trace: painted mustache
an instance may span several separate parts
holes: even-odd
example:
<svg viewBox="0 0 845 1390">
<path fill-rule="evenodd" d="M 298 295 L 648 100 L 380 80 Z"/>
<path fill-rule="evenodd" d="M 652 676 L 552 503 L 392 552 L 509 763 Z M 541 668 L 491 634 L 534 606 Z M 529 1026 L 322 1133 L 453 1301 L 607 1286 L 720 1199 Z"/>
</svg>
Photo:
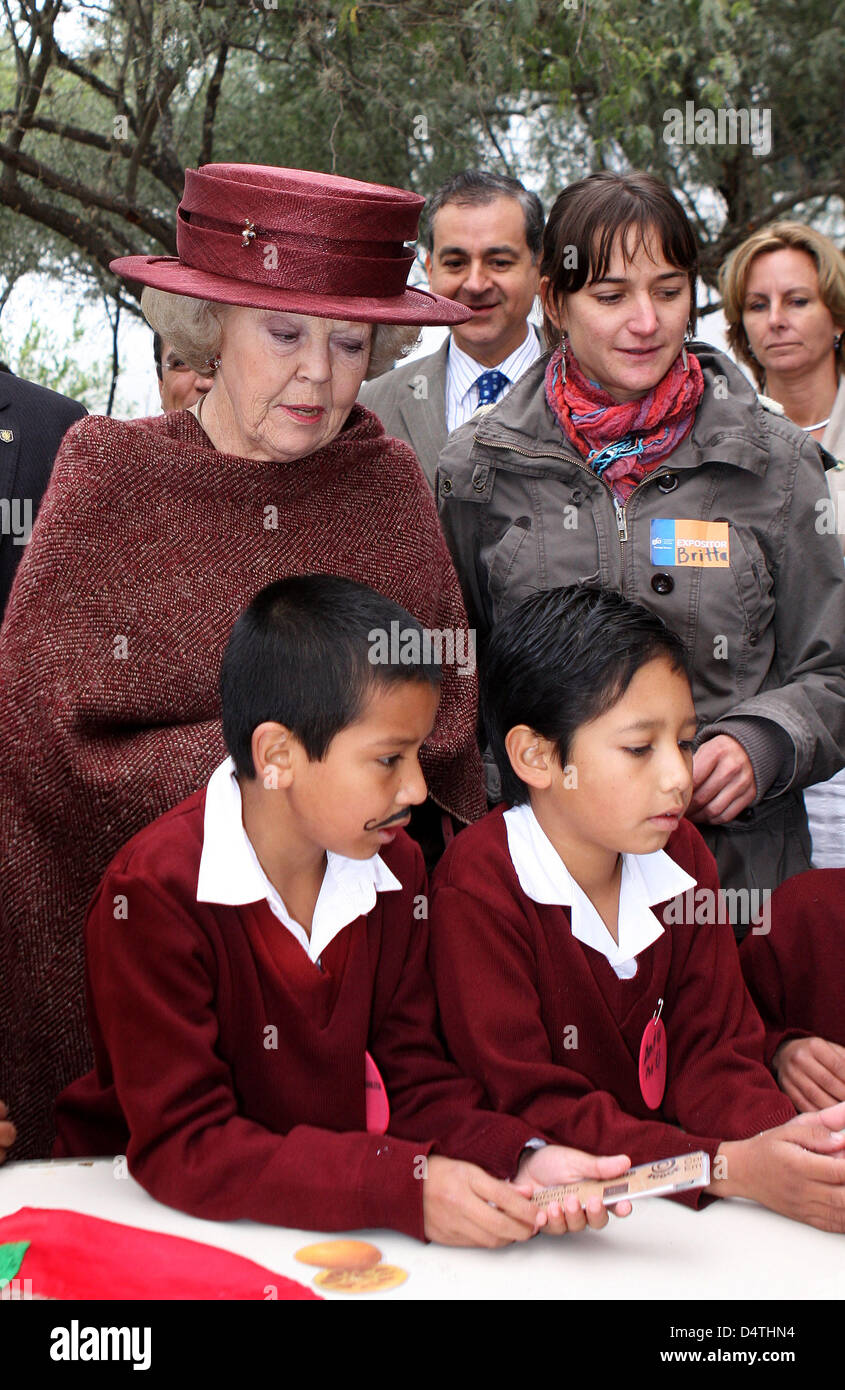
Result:
<svg viewBox="0 0 845 1390">
<path fill-rule="evenodd" d="M 370 832 L 387 828 L 394 824 L 400 823 L 404 823 L 410 818 L 410 814 L 407 810 L 396 814 L 386 820 L 379 822 L 370 821 L 364 824 L 365 831 Z"/>
</svg>

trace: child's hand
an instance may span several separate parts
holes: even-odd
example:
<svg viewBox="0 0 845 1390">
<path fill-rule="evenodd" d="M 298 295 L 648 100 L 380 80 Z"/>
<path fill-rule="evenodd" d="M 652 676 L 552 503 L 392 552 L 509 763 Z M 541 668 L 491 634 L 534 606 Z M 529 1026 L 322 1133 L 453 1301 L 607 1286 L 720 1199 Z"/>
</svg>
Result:
<svg viewBox="0 0 845 1390">
<path fill-rule="evenodd" d="M 596 1156 L 564 1146 L 549 1145 L 523 1155 L 515 1182 L 531 1194 L 539 1188 L 560 1185 L 585 1178 L 608 1179 L 620 1176 L 631 1167 L 630 1159 L 626 1155 Z M 609 1210 L 598 1197 L 591 1197 L 583 1208 L 576 1195 L 571 1195 L 562 1203 L 553 1203 L 542 1209 L 547 1214 L 546 1233 L 557 1235 L 579 1231 L 588 1226 L 592 1229 L 602 1229 L 607 1223 Z M 625 1200 L 611 1208 L 616 1216 L 627 1216 L 632 1210 L 630 1201 Z"/>
<path fill-rule="evenodd" d="M 16 1136 L 15 1126 L 8 1118 L 8 1108 L 4 1102 L 0 1100 L 0 1164 L 4 1161 L 7 1155 L 7 1151 L 13 1146 Z"/>
<path fill-rule="evenodd" d="M 423 1191 L 424 1228 L 427 1239 L 446 1245 L 493 1248 L 528 1239 L 544 1224 L 541 1211 L 510 1183 L 494 1178 L 474 1164 L 435 1155 L 429 1157 Z"/>
<path fill-rule="evenodd" d="M 796 1119 L 749 1140 L 721 1144 L 717 1155 L 726 1160 L 727 1170 L 725 1177 L 711 1183 L 707 1191 L 716 1196 L 742 1196 L 750 1198 L 781 1214 L 823 1230 L 845 1233 L 845 1134 L 836 1132 L 845 1129 L 845 1102 L 821 1111 L 799 1115 Z"/>
<path fill-rule="evenodd" d="M 812 1037 L 785 1042 L 777 1049 L 772 1062 L 773 1070 L 781 1088 L 800 1111 L 812 1112 L 845 1100 L 845 1047 L 818 1037 Z"/>
</svg>

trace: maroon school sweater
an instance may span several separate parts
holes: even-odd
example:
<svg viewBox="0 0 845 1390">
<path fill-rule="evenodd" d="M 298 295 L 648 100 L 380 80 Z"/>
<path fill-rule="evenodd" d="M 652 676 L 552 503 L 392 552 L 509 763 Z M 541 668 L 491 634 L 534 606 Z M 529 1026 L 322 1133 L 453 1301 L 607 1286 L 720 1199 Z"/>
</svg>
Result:
<svg viewBox="0 0 845 1390">
<path fill-rule="evenodd" d="M 819 869 L 796 875 L 781 885 L 772 896 L 769 934 L 754 936 L 750 932 L 740 947 L 740 959 L 746 983 L 766 1026 L 766 1055 L 769 1062 L 780 1043 L 792 1038 L 816 1035 L 845 1046 L 845 869 Z"/>
<path fill-rule="evenodd" d="M 158 1200 L 199 1217 L 224 1220 L 248 1219 L 309 1229 L 393 1228 L 423 1238 L 422 1156 L 432 1152 L 472 1160 L 501 1178 L 514 1176 L 520 1152 L 537 1130 L 480 1106 L 481 1089 L 446 1060 L 437 1039 L 435 1001 L 426 963 L 427 924 L 414 916 L 415 897 L 427 891 L 420 849 L 402 831 L 382 855 L 403 889 L 379 894 L 373 911 L 344 928 L 323 952 L 321 971 L 264 902 L 237 908 L 196 902 L 205 800 L 204 788 L 138 834 L 114 858 L 89 909 L 86 924 L 88 1005 L 96 1068 L 66 1089 L 58 1101 L 56 1156 L 126 1153 L 131 1174 Z M 387 1136 L 365 1133 L 365 1051 L 370 1050 L 390 1095 L 391 1119 Z"/>
<path fill-rule="evenodd" d="M 721 1140 L 743 1139 L 793 1118 L 795 1109 L 775 1084 L 763 1061 L 763 1026 L 744 986 L 731 925 L 667 925 L 663 935 L 637 957 L 638 971 L 632 979 L 618 979 L 604 955 L 572 937 L 568 908 L 536 903 L 523 894 L 509 854 L 502 806 L 456 836 L 434 873 L 431 915 L 431 960 L 447 1043 L 461 1068 L 481 1082 L 489 1100 L 498 1110 L 520 1116 L 558 1141 L 598 1153 L 628 1153 L 633 1165 L 703 1148 L 713 1157 Z M 649 1111 L 639 1090 L 638 1061 L 641 1037 L 661 998 L 668 1054 L 666 1091 L 659 1111 Z M 716 865 L 699 832 L 684 820 L 668 841 L 667 853 L 704 888 L 717 890 Z M 691 1193 L 686 1200 L 697 1206 L 702 1194 Z M 665 903 L 653 909 L 664 921 Z"/>
</svg>

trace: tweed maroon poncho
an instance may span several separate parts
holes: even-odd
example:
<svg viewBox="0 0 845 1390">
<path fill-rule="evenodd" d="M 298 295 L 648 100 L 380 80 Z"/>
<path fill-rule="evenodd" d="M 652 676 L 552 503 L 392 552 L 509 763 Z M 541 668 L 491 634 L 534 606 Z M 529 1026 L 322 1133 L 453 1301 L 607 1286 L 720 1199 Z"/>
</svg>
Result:
<svg viewBox="0 0 845 1390">
<path fill-rule="evenodd" d="M 191 412 L 129 422 L 90 416 L 67 434 L 12 593 L 0 640 L 0 1094 L 8 1102 L 19 1132 L 14 1157 L 47 1155 L 52 1143 L 52 1106 L 58 1091 L 92 1065 L 84 998 L 83 920 L 86 906 L 113 854 L 140 828 L 202 786 L 225 753 L 219 720 L 218 673 L 223 649 L 237 615 L 262 586 L 287 575 L 311 571 L 351 577 L 394 599 L 430 628 L 460 628 L 466 623 L 460 591 L 427 484 L 409 447 L 385 436 L 376 416 L 356 405 L 340 435 L 326 447 L 290 465 L 247 460 L 216 452 Z M 432 796 L 460 819 L 471 820 L 485 811 L 480 761 L 475 744 L 476 688 L 475 676 L 446 665 L 437 725 L 421 754 Z"/>
</svg>

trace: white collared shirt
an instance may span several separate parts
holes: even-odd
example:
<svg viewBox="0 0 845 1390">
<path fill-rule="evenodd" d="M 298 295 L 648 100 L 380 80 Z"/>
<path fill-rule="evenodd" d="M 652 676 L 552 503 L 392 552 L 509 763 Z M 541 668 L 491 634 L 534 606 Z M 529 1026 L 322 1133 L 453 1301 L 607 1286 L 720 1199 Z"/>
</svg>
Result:
<svg viewBox="0 0 845 1390">
<path fill-rule="evenodd" d="M 241 794 L 232 759 L 228 758 L 211 774 L 206 793 L 203 846 L 198 876 L 197 901 L 236 906 L 266 900 L 275 917 L 291 932 L 313 962 L 318 962 L 323 951 L 345 926 L 373 909 L 378 892 L 398 890 L 402 885 L 378 854 L 364 860 L 350 859 L 327 850 L 327 865 L 313 915 L 310 939 L 301 925 L 290 916 L 281 897 L 264 872 L 243 825 Z"/>
<path fill-rule="evenodd" d="M 569 906 L 572 936 L 605 956 L 618 978 L 630 980 L 637 972 L 636 957 L 662 935 L 665 928 L 651 908 L 695 887 L 696 881 L 663 851 L 643 855 L 623 854 L 618 916 L 618 944 L 613 938 L 594 906 L 569 873 L 563 861 L 542 829 L 530 805 L 526 803 L 504 812 L 510 857 L 523 892 L 536 903 Z"/>
<path fill-rule="evenodd" d="M 510 385 L 505 387 L 499 399 L 503 398 L 520 377 L 542 353 L 534 328 L 528 325 L 526 338 L 515 351 L 494 367 L 486 368 L 458 347 L 452 335 L 450 341 L 447 362 L 446 389 L 446 425 L 449 432 L 457 428 L 473 416 L 479 405 L 478 377 L 486 371 L 497 370 L 509 378 Z"/>
</svg>

